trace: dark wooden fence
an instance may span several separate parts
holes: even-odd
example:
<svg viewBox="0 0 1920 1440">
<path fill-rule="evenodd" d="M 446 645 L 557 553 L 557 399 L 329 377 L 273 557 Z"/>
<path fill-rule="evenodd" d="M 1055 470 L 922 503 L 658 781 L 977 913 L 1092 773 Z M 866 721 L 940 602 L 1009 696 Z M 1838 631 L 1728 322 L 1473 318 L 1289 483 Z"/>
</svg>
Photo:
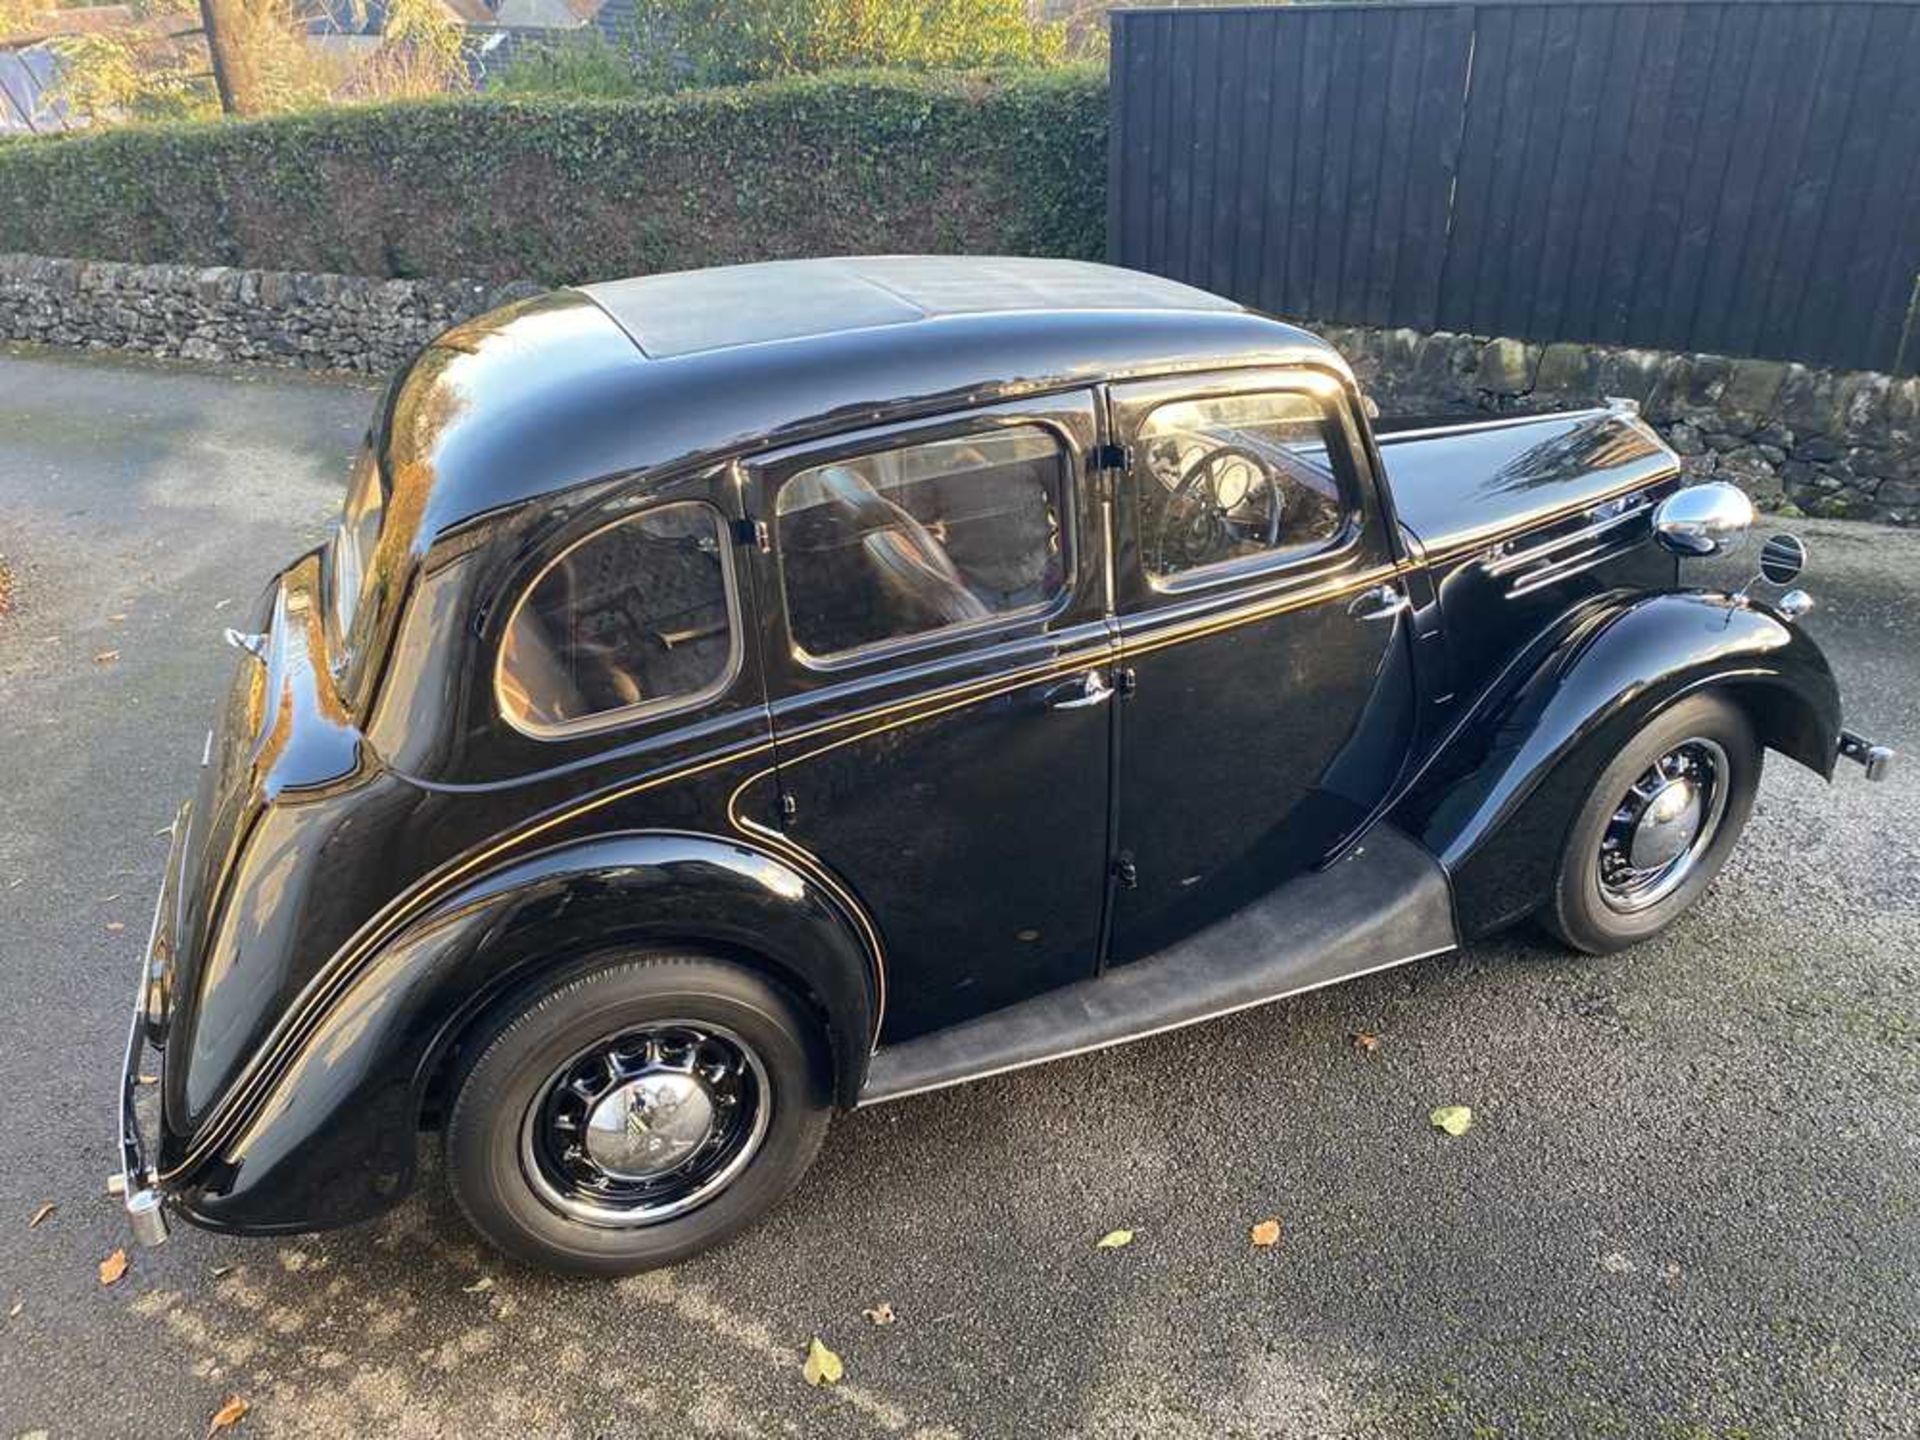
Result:
<svg viewBox="0 0 1920 1440">
<path fill-rule="evenodd" d="M 1113 11 L 1109 250 L 1115 262 L 1190 281 L 1279 314 L 1329 321 L 1711 351 L 1910 373 L 1920 365 L 1920 5 L 1911 0 L 1623 0 L 1480 0 L 1469 3 Z"/>
</svg>

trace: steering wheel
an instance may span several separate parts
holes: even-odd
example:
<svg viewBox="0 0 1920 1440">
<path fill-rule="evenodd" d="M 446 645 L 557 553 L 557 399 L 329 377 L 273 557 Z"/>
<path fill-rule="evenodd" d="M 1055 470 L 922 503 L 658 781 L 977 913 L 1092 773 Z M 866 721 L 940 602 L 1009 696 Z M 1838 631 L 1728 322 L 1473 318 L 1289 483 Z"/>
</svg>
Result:
<svg viewBox="0 0 1920 1440">
<path fill-rule="evenodd" d="M 1228 559 L 1248 541 L 1267 549 L 1277 546 L 1285 518 L 1285 500 L 1276 470 L 1266 459 L 1245 446 L 1229 444 L 1209 450 L 1190 463 L 1166 499 L 1156 540 L 1150 551 L 1150 568 L 1163 576 Z"/>
</svg>

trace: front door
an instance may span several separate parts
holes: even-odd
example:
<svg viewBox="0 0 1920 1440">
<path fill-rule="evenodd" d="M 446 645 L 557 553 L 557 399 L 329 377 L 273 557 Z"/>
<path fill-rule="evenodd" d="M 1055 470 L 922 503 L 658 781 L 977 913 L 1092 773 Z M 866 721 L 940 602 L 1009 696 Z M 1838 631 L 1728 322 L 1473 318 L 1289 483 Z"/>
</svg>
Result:
<svg viewBox="0 0 1920 1440">
<path fill-rule="evenodd" d="M 1407 754 L 1415 712 L 1409 633 L 1393 535 L 1373 483 L 1347 385 L 1327 373 L 1302 369 L 1235 373 L 1114 387 L 1109 403 L 1127 463 L 1118 485 L 1116 578 L 1125 698 L 1119 716 L 1118 867 L 1110 962 L 1134 960 L 1244 905 L 1334 853 L 1385 796 Z"/>
<path fill-rule="evenodd" d="M 1112 709 L 1104 507 L 1092 495 L 1087 462 L 1098 442 L 1098 397 L 1084 392 L 870 431 L 757 461 L 746 473 L 747 512 L 766 528 L 753 573 L 776 741 L 776 767 L 737 798 L 748 835 L 802 852 L 842 885 L 879 941 L 885 980 L 883 1041 L 905 1040 L 1094 972 L 1105 888 Z"/>
</svg>

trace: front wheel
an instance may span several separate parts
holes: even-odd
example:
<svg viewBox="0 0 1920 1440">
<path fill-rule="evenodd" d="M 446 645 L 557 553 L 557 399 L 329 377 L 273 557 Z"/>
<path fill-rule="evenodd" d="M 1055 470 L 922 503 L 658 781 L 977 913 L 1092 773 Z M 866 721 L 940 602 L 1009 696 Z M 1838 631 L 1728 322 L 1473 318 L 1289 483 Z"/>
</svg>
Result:
<svg viewBox="0 0 1920 1440">
<path fill-rule="evenodd" d="M 1594 783 L 1571 827 L 1542 920 L 1564 942 L 1588 953 L 1609 953 L 1649 938 L 1677 919 L 1707 888 L 1733 848 L 1752 808 L 1761 771 L 1762 749 L 1744 712 L 1727 698 L 1710 693 L 1693 696 L 1658 714 L 1623 746 Z"/>
<path fill-rule="evenodd" d="M 473 1058 L 460 1080 L 445 1136 L 449 1180 L 457 1200 L 476 1229 L 503 1251 L 534 1264 L 578 1274 L 615 1276 L 673 1263 L 721 1242 L 764 1214 L 796 1184 L 822 1143 L 829 1116 L 823 1045 L 809 1011 L 777 982 L 739 965 L 697 956 L 646 954 L 611 961 L 495 1017 L 472 1047 Z"/>
</svg>

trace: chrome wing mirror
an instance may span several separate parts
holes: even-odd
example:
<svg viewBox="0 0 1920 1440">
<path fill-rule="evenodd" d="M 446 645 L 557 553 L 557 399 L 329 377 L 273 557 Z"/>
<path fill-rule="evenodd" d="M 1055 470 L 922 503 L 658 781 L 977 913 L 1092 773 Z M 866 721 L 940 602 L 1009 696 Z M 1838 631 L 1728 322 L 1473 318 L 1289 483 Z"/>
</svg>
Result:
<svg viewBox="0 0 1920 1440">
<path fill-rule="evenodd" d="M 1659 504 L 1654 513 L 1653 528 L 1660 545 L 1682 556 L 1703 557 L 1726 553 L 1737 548 L 1756 519 L 1751 499 L 1738 487 L 1725 482 L 1709 482 L 1678 491 Z"/>
</svg>

